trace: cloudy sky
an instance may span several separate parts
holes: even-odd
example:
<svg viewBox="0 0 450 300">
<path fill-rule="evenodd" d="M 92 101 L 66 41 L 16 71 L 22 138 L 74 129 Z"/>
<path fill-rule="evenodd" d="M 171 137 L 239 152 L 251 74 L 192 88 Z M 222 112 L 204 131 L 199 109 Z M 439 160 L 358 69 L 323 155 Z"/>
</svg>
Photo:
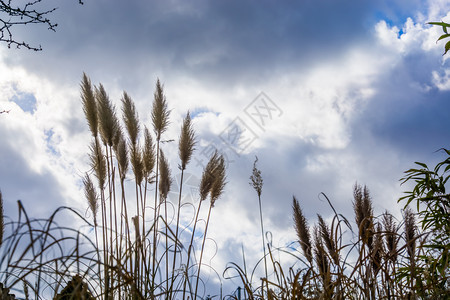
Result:
<svg viewBox="0 0 450 300">
<path fill-rule="evenodd" d="M 121 94 L 125 89 L 135 102 L 142 122 L 150 126 L 150 110 L 157 77 L 163 82 L 171 114 L 171 126 L 164 138 L 176 140 L 163 146 L 171 161 L 173 177 L 179 174 L 176 146 L 181 121 L 188 109 L 192 113 L 198 138 L 197 151 L 187 171 L 191 173 L 194 187 L 211 149 L 217 148 L 227 156 L 228 183 L 224 194 L 214 209 L 209 233 L 220 250 L 214 261 L 220 273 L 226 262 L 239 259 L 242 244 L 250 258 L 261 257 L 257 196 L 248 183 L 254 159 L 257 154 L 264 181 L 262 196 L 265 228 L 272 233 L 274 246 L 284 246 L 295 239 L 291 215 L 292 195 L 297 197 L 311 223 L 318 213 L 330 218 L 332 211 L 319 193 L 324 192 L 331 200 L 336 209 L 352 219 L 352 187 L 357 182 L 368 186 L 373 197 L 376 215 L 387 209 L 399 217 L 401 206 L 396 201 L 408 187 L 399 184 L 402 173 L 417 161 L 433 164 L 444 156 L 435 150 L 447 146 L 450 139 L 450 67 L 443 53 L 444 43 L 435 43 L 442 30 L 426 25 L 430 21 L 450 21 L 450 1 L 440 0 L 363 1 L 359 0 L 281 1 L 86 1 L 82 6 L 76 1 L 48 1 L 45 5 L 59 7 L 50 17 L 59 24 L 55 33 L 39 25 L 13 28 L 16 39 L 42 46 L 43 51 L 37 52 L 0 46 L 0 110 L 10 111 L 0 115 L 0 188 L 4 196 L 6 215 L 15 215 L 17 199 L 22 200 L 31 216 L 46 216 L 60 205 L 70 205 L 87 214 L 81 183 L 82 175 L 89 170 L 87 153 L 90 137 L 81 106 L 79 85 L 84 71 L 95 84 L 102 83 L 116 106 L 120 107 Z M 241 140 L 235 140 L 236 127 L 242 129 Z"/>
</svg>

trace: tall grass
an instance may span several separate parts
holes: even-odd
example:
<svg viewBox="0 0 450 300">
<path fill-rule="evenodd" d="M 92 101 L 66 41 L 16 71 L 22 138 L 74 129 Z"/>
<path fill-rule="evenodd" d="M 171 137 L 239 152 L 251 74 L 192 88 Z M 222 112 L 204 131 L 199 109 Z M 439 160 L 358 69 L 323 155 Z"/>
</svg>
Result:
<svg viewBox="0 0 450 300">
<path fill-rule="evenodd" d="M 151 114 L 153 137 L 148 128 L 140 124 L 138 113 L 130 96 L 124 91 L 122 99 L 122 123 L 117 116 L 116 111 L 103 86 L 93 87 L 88 77 L 84 73 L 81 85 L 81 95 L 83 108 L 92 137 L 90 160 L 92 169 L 84 181 L 88 203 L 94 216 L 95 233 L 99 230 L 101 238 L 96 240 L 96 245 L 102 255 L 101 264 L 102 298 L 139 299 L 175 299 L 188 295 L 192 299 L 198 298 L 199 285 L 204 246 L 212 208 L 215 202 L 222 195 L 225 184 L 225 172 L 224 157 L 215 153 L 203 171 L 200 199 L 192 229 L 190 243 L 186 249 L 179 234 L 186 231 L 180 221 L 180 215 L 183 208 L 182 200 L 184 173 L 187 168 L 195 149 L 195 135 L 189 112 L 183 121 L 179 141 L 179 169 L 181 173 L 178 200 L 174 207 L 174 215 L 169 215 L 169 196 L 172 186 L 171 168 L 164 152 L 164 136 L 169 124 L 169 111 L 163 85 L 157 80 Z M 209 194 L 210 202 L 198 262 L 195 256 L 193 237 L 196 233 L 201 204 Z M 130 194 L 126 188 L 134 181 L 134 194 Z M 98 186 L 93 184 L 90 174 L 94 174 Z M 132 181 L 127 170 L 130 164 L 132 172 Z M 150 191 L 154 190 L 153 202 Z M 191 272 L 194 265 L 196 272 Z M 129 198 L 134 199 L 134 205 Z M 170 223 L 175 218 L 175 224 Z"/>
<path fill-rule="evenodd" d="M 172 169 L 167 158 L 167 133 L 170 113 L 162 84 L 157 80 L 150 115 L 151 123 L 148 127 L 140 123 L 138 113 L 131 97 L 125 91 L 121 99 L 121 119 L 103 85 L 93 86 L 87 75 L 83 74 L 81 85 L 81 101 L 92 139 L 89 149 L 90 168 L 82 179 L 87 207 L 92 214 L 91 221 L 72 208 L 60 207 L 47 219 L 30 219 L 19 200 L 18 221 L 5 220 L 3 214 L 3 199 L 0 191 L 0 281 L 5 287 L 27 299 L 66 299 L 60 293 L 70 291 L 70 285 L 77 285 L 96 299 L 204 299 L 201 289 L 205 244 L 214 206 L 223 193 L 226 183 L 225 158 L 216 151 L 210 158 L 203 171 L 199 187 L 198 201 L 191 213 L 191 223 L 184 223 L 182 216 L 188 214 L 183 201 L 183 180 L 196 147 L 196 137 L 189 111 L 182 121 L 178 144 L 180 178 L 178 194 L 172 203 L 169 196 L 173 186 Z M 448 275 L 449 197 L 445 190 L 450 170 L 450 158 L 430 170 L 425 164 L 417 163 L 423 168 L 407 170 L 404 182 L 414 180 L 418 185 L 402 199 L 408 201 L 400 221 L 387 211 L 379 215 L 375 215 L 373 200 L 367 187 L 356 184 L 353 189 L 353 216 L 348 218 L 337 212 L 326 194 L 321 194 L 334 212 L 330 219 L 318 214 L 316 224 L 307 219 L 300 202 L 293 196 L 292 205 L 293 229 L 297 236 L 295 243 L 289 247 L 277 248 L 267 241 L 265 235 L 262 201 L 263 179 L 255 158 L 249 185 L 257 192 L 263 256 L 249 273 L 243 249 L 243 264 L 230 263 L 224 272 L 224 278 L 238 278 L 243 286 L 243 298 L 249 299 L 443 299 L 450 297 L 450 284 Z M 68 214 L 77 219 L 78 228 L 63 226 L 58 220 L 68 219 Z M 415 214 L 407 205 L 416 200 L 419 213 Z M 257 269 L 264 263 L 264 276 L 256 279 Z M 240 289 L 238 294 L 220 298 L 241 299 Z M 205 225 L 200 233 L 198 224 L 203 220 Z M 201 243 L 196 244 L 195 237 L 201 234 Z M 416 225 L 418 218 L 422 221 L 422 229 Z M 420 205 L 425 205 L 425 210 L 420 210 Z"/>
<path fill-rule="evenodd" d="M 403 211 L 403 220 L 396 220 L 394 216 L 387 211 L 380 215 L 374 215 L 373 204 L 368 188 L 355 184 L 353 191 L 353 200 L 354 218 L 353 222 L 337 212 L 326 194 L 321 194 L 327 201 L 334 213 L 333 217 L 328 221 L 319 214 L 315 226 L 310 227 L 298 200 L 293 197 L 293 218 L 294 228 L 297 235 L 297 247 L 275 248 L 268 244 L 268 254 L 272 267 L 265 283 L 267 287 L 259 287 L 254 277 L 255 270 L 250 274 L 238 264 L 232 262 L 224 272 L 226 277 L 240 279 L 248 299 L 417 299 L 421 298 L 416 292 L 417 262 L 424 253 L 422 244 L 426 235 L 417 228 L 415 214 L 408 208 Z M 429 299 L 445 299 L 449 294 L 442 294 Z M 286 265 L 281 258 L 291 263 Z M 234 294 L 230 299 L 238 299 Z"/>
</svg>

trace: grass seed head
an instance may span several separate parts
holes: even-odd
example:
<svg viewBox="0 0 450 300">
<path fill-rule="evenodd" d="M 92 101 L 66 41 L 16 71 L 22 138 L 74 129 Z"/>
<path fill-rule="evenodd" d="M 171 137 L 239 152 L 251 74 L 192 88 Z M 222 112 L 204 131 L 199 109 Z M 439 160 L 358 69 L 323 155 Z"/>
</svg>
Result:
<svg viewBox="0 0 450 300">
<path fill-rule="evenodd" d="M 115 140 L 116 142 L 115 136 L 119 128 L 119 122 L 116 115 L 114 106 L 112 104 L 102 84 L 100 84 L 98 88 L 96 88 L 95 96 L 97 100 L 98 106 L 98 112 L 100 132 L 103 142 L 109 146 L 113 146 Z"/>
<path fill-rule="evenodd" d="M 312 246 L 308 223 L 306 218 L 304 216 L 301 208 L 298 202 L 294 195 L 293 200 L 293 212 L 294 224 L 297 235 L 304 254 L 307 260 L 312 264 Z"/>
<path fill-rule="evenodd" d="M 128 157 L 128 151 L 127 147 L 121 128 L 118 132 L 117 136 L 118 140 L 114 148 L 118 164 L 119 170 L 119 174 L 122 181 L 125 179 L 127 171 L 128 171 L 129 164 Z"/>
<path fill-rule="evenodd" d="M 257 193 L 258 197 L 260 197 L 262 192 L 263 183 L 263 179 L 261 175 L 261 171 L 257 168 L 258 157 L 256 156 L 253 166 L 253 169 L 252 174 L 250 177 L 251 182 L 249 184 L 254 188 Z"/>
<path fill-rule="evenodd" d="M 91 81 L 84 72 L 83 77 L 81 84 L 80 83 L 81 89 L 81 95 L 83 110 L 91 132 L 94 137 L 98 137 L 98 125 L 97 106 L 96 101 L 92 87 Z"/>
<path fill-rule="evenodd" d="M 121 100 L 122 102 L 122 106 L 123 120 L 125 124 L 126 129 L 128 133 L 131 144 L 136 147 L 138 140 L 139 133 L 140 129 L 138 113 L 137 112 L 133 101 L 126 92 L 123 92 L 123 96 Z"/>
<path fill-rule="evenodd" d="M 373 230 L 374 232 L 373 223 L 373 209 L 372 200 L 370 196 L 368 188 L 365 185 L 363 189 L 359 184 L 355 184 L 354 189 L 354 199 L 353 206 L 355 214 L 355 221 L 358 227 L 359 231 L 359 237 L 365 245 L 367 245 L 371 250 L 373 241 Z"/>
<path fill-rule="evenodd" d="M 413 211 L 408 207 L 407 207 L 404 212 L 404 222 L 405 238 L 407 251 L 410 258 L 413 258 L 415 254 L 416 243 L 417 233 L 417 228 L 415 222 L 415 217 Z"/>
<path fill-rule="evenodd" d="M 97 222 L 98 202 L 98 195 L 96 191 L 93 183 L 89 175 L 87 173 L 83 179 L 83 183 L 85 188 L 85 196 L 88 202 L 89 207 L 93 215 L 94 221 L 94 225 L 97 226 Z"/>
<path fill-rule="evenodd" d="M 214 182 L 214 172 L 218 165 L 218 158 L 219 156 L 217 151 L 215 151 L 203 171 L 202 178 L 200 184 L 200 197 L 201 201 L 205 200 L 210 192 L 212 186 Z"/>
<path fill-rule="evenodd" d="M 318 229 L 322 239 L 325 244 L 325 245 L 329 252 L 331 257 L 336 265 L 340 264 L 339 263 L 339 256 L 336 243 L 335 242 L 333 238 L 332 233 L 328 225 L 326 224 L 321 215 L 318 214 L 318 218 L 319 222 Z"/>
<path fill-rule="evenodd" d="M 159 177 L 160 175 L 159 188 L 162 202 L 166 200 L 172 183 L 171 173 L 169 167 L 168 162 L 162 150 L 160 150 L 159 165 Z"/>
<path fill-rule="evenodd" d="M 144 129 L 144 140 L 143 159 L 144 173 L 144 177 L 149 178 L 150 178 L 150 175 L 153 171 L 155 164 L 155 152 L 152 138 L 150 132 L 146 126 Z"/>
<path fill-rule="evenodd" d="M 383 215 L 383 217 L 382 221 L 385 233 L 384 236 L 385 247 L 387 252 L 387 258 L 393 261 L 394 263 L 397 259 L 398 245 L 399 238 L 398 240 L 398 233 L 397 235 L 398 228 L 394 221 L 394 219 L 393 215 L 386 211 Z"/>
<path fill-rule="evenodd" d="M 139 144 L 135 146 L 137 147 L 131 146 L 130 153 L 130 159 L 133 172 L 135 176 L 135 181 L 139 186 L 142 182 L 144 175 L 144 166 L 142 156 L 142 154 L 139 148 Z"/>
<path fill-rule="evenodd" d="M 170 113 L 168 109 L 166 98 L 163 91 L 163 87 L 158 78 L 156 85 L 156 90 L 154 94 L 154 98 L 151 116 L 153 126 L 157 141 L 160 141 L 161 135 L 167 130 L 169 122 L 169 115 Z"/>
<path fill-rule="evenodd" d="M 211 187 L 210 198 L 211 196 L 211 206 L 214 206 L 216 201 L 221 195 L 223 192 L 224 188 L 226 184 L 226 172 L 225 161 L 223 155 L 220 155 L 218 159 L 217 167 L 214 171 L 213 176 L 213 183 Z"/>
<path fill-rule="evenodd" d="M 181 170 L 185 170 L 186 166 L 189 162 L 192 156 L 192 154 L 195 149 L 195 133 L 193 129 L 192 124 L 191 118 L 189 113 L 189 111 L 184 119 L 183 124 L 181 130 L 179 145 L 179 156 L 181 161 L 180 168 Z"/>
<path fill-rule="evenodd" d="M 91 152 L 90 154 L 91 166 L 93 169 L 96 177 L 97 177 L 99 187 L 102 191 L 104 189 L 106 181 L 106 177 L 107 173 L 106 168 L 106 160 L 104 155 L 99 141 L 98 138 L 94 138 L 94 142 L 93 140 L 90 147 Z"/>
</svg>

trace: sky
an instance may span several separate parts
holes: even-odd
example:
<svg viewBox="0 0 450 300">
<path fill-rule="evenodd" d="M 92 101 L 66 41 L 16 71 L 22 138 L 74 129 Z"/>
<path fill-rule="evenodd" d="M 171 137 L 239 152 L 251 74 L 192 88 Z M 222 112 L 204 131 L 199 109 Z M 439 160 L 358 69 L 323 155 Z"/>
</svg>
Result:
<svg viewBox="0 0 450 300">
<path fill-rule="evenodd" d="M 179 175 L 177 145 L 181 122 L 187 111 L 191 112 L 197 136 L 196 152 L 186 171 L 192 175 L 190 184 L 194 190 L 211 149 L 217 149 L 225 155 L 227 166 L 227 187 L 214 208 L 208 236 L 214 239 L 218 251 L 212 262 L 220 274 L 228 261 L 240 262 L 242 246 L 250 264 L 262 256 L 257 194 L 248 183 L 256 155 L 264 181 L 262 200 L 265 230 L 270 231 L 273 245 L 281 247 L 296 241 L 292 218 L 292 196 L 296 196 L 312 225 L 318 213 L 328 219 L 332 218 L 332 210 L 320 193 L 325 193 L 338 211 L 352 220 L 352 190 L 355 183 L 367 185 L 373 198 L 375 214 L 381 214 L 387 209 L 400 218 L 403 205 L 396 202 L 410 186 L 399 184 L 404 171 L 414 166 L 416 160 L 434 165 L 444 157 L 439 148 L 448 147 L 450 119 L 450 66 L 444 53 L 444 42 L 435 43 L 443 29 L 427 25 L 431 21 L 450 21 L 450 1 L 438 0 L 363 1 L 359 0 L 281 1 L 109 1 L 54 1 L 43 2 L 44 7 L 59 7 L 49 17 L 59 24 L 55 33 L 40 25 L 16 27 L 14 33 L 16 39 L 43 46 L 40 52 L 0 45 L 0 110 L 10 111 L 0 115 L 0 187 L 5 203 L 5 215 L 15 216 L 19 198 L 31 216 L 45 217 L 62 205 L 73 206 L 89 217 L 82 187 L 82 178 L 89 169 L 88 155 L 90 135 L 81 106 L 80 83 L 84 71 L 96 85 L 101 82 L 118 109 L 123 90 L 135 101 L 141 121 L 151 127 L 150 112 L 157 78 L 163 83 L 171 114 L 170 128 L 163 138 L 176 140 L 164 145 L 175 178 Z M 222 280 L 223 284 L 230 291 L 239 283 Z M 241 140 L 236 139 L 236 129 L 241 129 Z M 215 252 L 211 245 L 208 254 Z"/>
</svg>

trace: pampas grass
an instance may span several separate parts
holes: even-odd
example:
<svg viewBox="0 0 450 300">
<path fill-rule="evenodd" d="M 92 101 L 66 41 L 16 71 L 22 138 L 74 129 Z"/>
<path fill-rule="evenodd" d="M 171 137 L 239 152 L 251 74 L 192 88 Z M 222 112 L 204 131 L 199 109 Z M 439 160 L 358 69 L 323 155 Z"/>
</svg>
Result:
<svg viewBox="0 0 450 300">
<path fill-rule="evenodd" d="M 194 154 L 196 142 L 191 116 L 188 112 L 182 121 L 178 144 L 178 167 L 181 172 L 178 201 L 171 201 L 172 178 L 165 137 L 169 123 L 169 110 L 162 84 L 157 80 L 151 112 L 152 133 L 140 120 L 131 96 L 124 92 L 121 101 L 121 119 L 116 114 L 115 107 L 102 83 L 93 88 L 89 78 L 84 73 L 80 85 L 83 109 L 92 138 L 89 150 L 90 168 L 82 179 L 87 206 L 94 222 L 89 221 L 81 214 L 70 208 L 60 208 L 46 220 L 31 220 L 19 201 L 19 221 L 3 223 L 3 199 L 0 191 L 0 244 L 4 252 L 0 256 L 0 280 L 26 298 L 55 298 L 76 272 L 98 299 L 203 299 L 199 286 L 203 281 L 204 252 L 213 210 L 223 193 L 227 184 L 225 158 L 216 151 L 209 159 L 201 177 L 198 202 L 194 205 L 190 222 L 184 225 L 180 217 L 187 203 L 183 203 L 183 186 L 184 174 Z M 227 279 L 232 271 L 242 282 L 245 299 L 415 299 L 422 295 L 448 294 L 448 289 L 436 272 L 447 274 L 447 270 L 431 270 L 434 265 L 424 265 L 423 261 L 429 253 L 425 246 L 429 233 L 418 230 L 415 213 L 408 208 L 403 211 L 403 220 L 396 220 L 388 211 L 378 216 L 374 213 L 373 200 L 367 187 L 356 184 L 353 189 L 353 217 L 347 218 L 336 211 L 328 197 L 323 194 L 333 212 L 331 217 L 318 213 L 316 223 L 311 227 L 298 200 L 293 196 L 292 210 L 296 241 L 286 247 L 277 248 L 265 240 L 262 201 L 263 179 L 255 158 L 249 182 L 258 197 L 263 256 L 249 274 L 244 254 L 243 265 L 230 263 L 223 274 Z M 79 217 L 81 228 L 73 229 L 58 225 L 55 220 L 65 210 Z M 256 279 L 260 265 L 264 260 L 264 277 Z M 3 237 L 4 227 L 9 227 L 12 234 Z M 286 265 L 283 260 L 286 256 L 293 265 Z M 200 236 L 201 244 L 193 241 Z M 201 211 L 204 202 L 209 207 Z M 95 242 L 89 238 L 95 233 Z M 155 193 L 152 201 L 150 191 Z M 231 295 L 227 299 L 237 299 Z"/>
</svg>

